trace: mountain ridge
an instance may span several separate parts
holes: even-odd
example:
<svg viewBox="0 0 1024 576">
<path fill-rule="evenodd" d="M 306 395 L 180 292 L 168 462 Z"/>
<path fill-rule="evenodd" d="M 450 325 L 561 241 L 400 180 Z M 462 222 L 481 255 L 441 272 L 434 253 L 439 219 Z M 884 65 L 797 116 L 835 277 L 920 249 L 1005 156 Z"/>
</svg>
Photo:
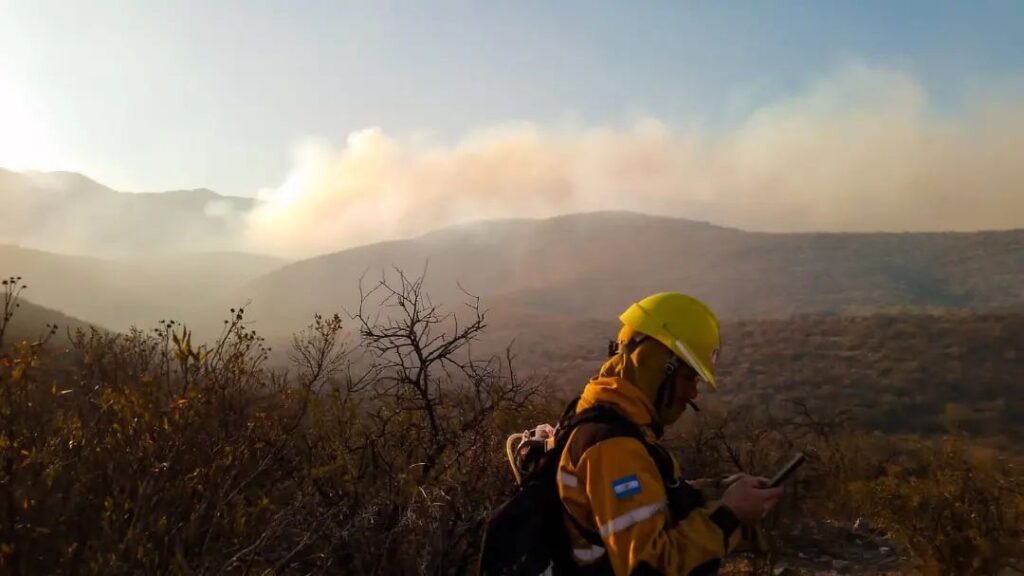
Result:
<svg viewBox="0 0 1024 576">
<path fill-rule="evenodd" d="M 100 190 L 111 193 L 138 196 L 143 195 L 180 194 L 198 193 L 205 195 L 210 195 L 225 199 L 236 199 L 249 202 L 255 199 L 248 197 L 223 194 L 205 187 L 193 188 L 171 189 L 160 191 L 128 191 L 114 189 L 80 172 L 60 170 L 52 171 L 45 171 L 31 170 L 19 171 L 0 167 L 0 186 L 9 186 L 16 180 L 22 180 L 23 185 L 49 190 L 56 190 L 74 192 L 84 189 Z"/>
<path fill-rule="evenodd" d="M 353 308 L 358 302 L 359 278 L 367 286 L 397 268 L 414 277 L 426 270 L 425 287 L 436 301 L 453 305 L 466 298 L 457 284 L 486 299 L 503 298 L 539 312 L 566 314 L 573 317 L 605 318 L 618 313 L 623 305 L 644 294 L 664 290 L 687 291 L 707 300 L 727 318 L 781 317 L 801 313 L 869 313 L 875 311 L 966 309 L 1016 309 L 1024 303 L 1024 230 L 965 233 L 811 233 L 789 234 L 749 232 L 688 220 L 631 213 L 606 212 L 564 216 L 541 220 L 518 220 L 457 226 L 411 239 L 369 244 L 294 262 L 253 280 L 247 287 L 258 311 L 273 325 L 288 318 L 307 318 L 311 313 Z"/>
<path fill-rule="evenodd" d="M 257 199 L 222 195 L 205 188 L 159 192 L 120 192 L 76 172 L 16 172 L 0 168 L 0 207 L 6 215 L 5 225 L 0 231 L 0 242 L 15 243 L 54 252 L 114 256 L 211 250 L 238 250 L 244 248 L 244 217 L 257 203 Z"/>
<path fill-rule="evenodd" d="M 233 288 L 278 267 L 286 261 L 270 256 L 232 252 L 217 252 L 114 258 L 67 255 L 0 243 L 0 276 L 21 276 L 29 287 L 26 296 L 36 303 L 114 330 L 125 330 L 132 325 L 150 327 L 162 318 L 186 321 L 198 330 L 217 331 L 229 308 L 243 305 L 245 301 L 232 299 Z"/>
</svg>

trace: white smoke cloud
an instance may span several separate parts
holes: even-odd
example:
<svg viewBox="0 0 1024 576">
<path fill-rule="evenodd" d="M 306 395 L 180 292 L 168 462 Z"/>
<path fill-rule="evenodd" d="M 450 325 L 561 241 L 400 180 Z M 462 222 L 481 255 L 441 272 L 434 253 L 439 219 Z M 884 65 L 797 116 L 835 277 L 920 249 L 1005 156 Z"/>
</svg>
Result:
<svg viewBox="0 0 1024 576">
<path fill-rule="evenodd" d="M 804 94 L 757 109 L 735 128 L 719 135 L 697 130 L 674 130 L 653 117 L 627 128 L 548 128 L 526 123 L 503 125 L 473 132 L 456 145 L 444 146 L 391 138 L 375 127 L 352 133 L 340 150 L 322 142 L 303 146 L 290 177 L 278 188 L 261 192 L 265 203 L 249 216 L 247 238 L 255 250 L 302 256 L 423 232 L 480 218 L 542 217 L 571 212 L 619 209 L 700 219 L 747 229 L 777 231 L 973 230 L 1024 227 L 1024 97 L 1012 90 L 968 98 L 958 110 L 939 112 L 916 80 L 902 72 L 854 64 L 811 86 Z"/>
<path fill-rule="evenodd" d="M 203 214 L 208 217 L 225 219 L 226 220 L 230 218 L 234 215 L 234 209 L 230 201 L 221 199 L 206 202 L 203 207 Z"/>
</svg>

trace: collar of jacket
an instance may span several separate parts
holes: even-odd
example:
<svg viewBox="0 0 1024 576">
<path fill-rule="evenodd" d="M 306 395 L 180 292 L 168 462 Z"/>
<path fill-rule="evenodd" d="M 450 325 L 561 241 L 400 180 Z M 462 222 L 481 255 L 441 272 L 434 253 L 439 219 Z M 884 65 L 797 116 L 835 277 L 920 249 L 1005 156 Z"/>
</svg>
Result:
<svg viewBox="0 0 1024 576">
<path fill-rule="evenodd" d="M 590 381 L 585 387 L 576 408 L 577 413 L 599 404 L 609 405 L 636 424 L 654 439 L 660 439 L 664 430 L 658 421 L 653 404 L 639 388 L 621 377 L 599 377 Z"/>
</svg>

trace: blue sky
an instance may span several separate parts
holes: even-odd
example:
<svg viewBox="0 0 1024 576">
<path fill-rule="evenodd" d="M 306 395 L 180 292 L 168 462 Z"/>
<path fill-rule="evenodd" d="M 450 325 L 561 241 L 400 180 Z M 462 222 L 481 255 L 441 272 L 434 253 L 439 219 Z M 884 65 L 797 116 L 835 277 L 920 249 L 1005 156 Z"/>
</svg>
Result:
<svg viewBox="0 0 1024 576">
<path fill-rule="evenodd" d="M 1019 85 L 1024 69 L 1024 2 L 461 2 L 147 2 L 2 0 L 0 10 L 0 123 L 0 167 L 80 170 L 113 187 L 132 191 L 208 187 L 228 194 L 254 195 L 259 188 L 279 185 L 291 170 L 295 145 L 313 137 L 340 144 L 350 132 L 373 126 L 397 136 L 421 135 L 451 143 L 476 130 L 517 120 L 544 125 L 620 126 L 649 115 L 671 127 L 699 125 L 712 132 L 727 131 L 761 106 L 804 92 L 811 83 L 851 61 L 898 71 L 916 80 L 928 95 L 932 112 L 955 114 L 965 94 L 980 86 Z"/>
</svg>

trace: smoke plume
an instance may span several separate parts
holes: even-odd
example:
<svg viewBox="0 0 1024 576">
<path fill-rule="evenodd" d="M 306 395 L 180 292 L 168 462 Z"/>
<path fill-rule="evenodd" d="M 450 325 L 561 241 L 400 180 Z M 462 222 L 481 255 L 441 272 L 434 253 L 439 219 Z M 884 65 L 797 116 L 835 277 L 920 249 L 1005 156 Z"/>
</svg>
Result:
<svg viewBox="0 0 1024 576">
<path fill-rule="evenodd" d="M 592 210 L 627 210 L 697 219 L 755 231 L 905 231 L 1001 229 L 1024 226 L 1024 98 L 1012 89 L 966 96 L 956 108 L 944 109 L 932 101 L 920 83 L 905 73 L 855 64 L 842 69 L 796 96 L 761 107 L 727 130 L 675 129 L 654 118 L 644 119 L 625 129 L 602 127 L 584 129 L 515 123 L 475 131 L 454 145 L 436 145 L 412 139 L 396 139 L 375 128 L 354 132 L 340 149 L 321 142 L 301 147 L 293 171 L 279 188 L 260 192 L 265 202 L 248 216 L 247 237 L 254 249 L 288 255 L 309 255 L 387 239 L 412 236 L 451 224 L 486 218 L 537 217 Z"/>
</svg>

